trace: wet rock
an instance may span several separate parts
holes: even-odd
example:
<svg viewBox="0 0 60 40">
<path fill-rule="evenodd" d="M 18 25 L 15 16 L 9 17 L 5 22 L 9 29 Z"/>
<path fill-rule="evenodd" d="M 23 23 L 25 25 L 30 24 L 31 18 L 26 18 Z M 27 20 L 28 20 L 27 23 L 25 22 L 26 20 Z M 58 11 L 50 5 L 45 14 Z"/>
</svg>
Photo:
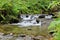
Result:
<svg viewBox="0 0 60 40">
<path fill-rule="evenodd" d="M 26 37 L 26 35 L 25 34 L 21 34 L 20 37 Z"/>
<path fill-rule="evenodd" d="M 45 18 L 45 15 L 41 15 L 37 18 Z"/>
<path fill-rule="evenodd" d="M 33 38 L 31 39 L 35 40 L 39 40 L 41 39 Z"/>
<path fill-rule="evenodd" d="M 39 20 L 36 20 L 37 23 L 39 23 Z"/>
<path fill-rule="evenodd" d="M 56 16 L 54 14 L 50 13 L 51 14 L 47 14 L 49 15 Z"/>
<path fill-rule="evenodd" d="M 27 18 L 30 16 L 26 15 Z"/>
<path fill-rule="evenodd" d="M 55 17 L 51 17 L 54 18 L 59 18 L 57 16 L 53 16 Z"/>
<path fill-rule="evenodd" d="M 28 30 L 32 30 L 30 27 Z"/>
</svg>

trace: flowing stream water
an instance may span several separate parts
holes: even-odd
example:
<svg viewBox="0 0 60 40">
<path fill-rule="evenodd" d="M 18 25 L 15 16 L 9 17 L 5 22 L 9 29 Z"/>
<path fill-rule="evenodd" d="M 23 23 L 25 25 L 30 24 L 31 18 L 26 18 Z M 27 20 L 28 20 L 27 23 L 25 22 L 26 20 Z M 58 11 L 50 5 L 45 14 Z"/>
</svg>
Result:
<svg viewBox="0 0 60 40">
<path fill-rule="evenodd" d="M 20 20 L 21 22 L 15 24 L 14 22 L 12 25 L 19 25 L 20 27 L 23 26 L 25 27 L 30 26 L 41 26 L 42 24 L 42 20 L 40 19 L 44 18 L 48 20 L 49 18 L 49 20 L 52 19 L 52 15 L 22 15 L 19 17 L 23 20 Z M 40 18 L 39 19 L 39 17 L 40 17 Z"/>
<path fill-rule="evenodd" d="M 47 28 L 52 20 L 54 20 L 52 19 L 52 15 L 45 15 L 45 16 L 43 15 L 42 16 L 38 14 L 38 15 L 21 15 L 20 17 L 21 17 L 22 20 L 21 19 L 19 23 L 12 23 L 11 25 L 16 25 L 20 27 L 28 27 L 28 26 L 32 26 L 33 27 L 33 26 L 38 26 L 41 27 L 41 30 L 44 30 L 43 28 L 46 28 L 45 30 L 47 30 Z M 26 37 L 21 37 L 20 35 L 19 37 L 15 37 L 11 35 L 5 35 L 4 37 L 3 35 L 0 35 L 0 40 L 35 40 L 35 39 L 32 38 L 31 36 L 28 36 L 28 35 Z M 38 38 L 36 37 L 37 39 L 36 40 L 49 40 L 41 36 L 38 36 Z M 41 38 L 42 38 L 42 39 Z M 43 38 L 44 38 L 44 39 Z"/>
</svg>

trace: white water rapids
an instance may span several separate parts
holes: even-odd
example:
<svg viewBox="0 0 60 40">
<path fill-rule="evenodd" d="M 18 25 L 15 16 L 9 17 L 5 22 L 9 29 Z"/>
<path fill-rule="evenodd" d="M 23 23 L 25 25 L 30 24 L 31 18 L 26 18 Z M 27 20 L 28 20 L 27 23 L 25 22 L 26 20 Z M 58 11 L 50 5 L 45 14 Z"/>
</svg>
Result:
<svg viewBox="0 0 60 40">
<path fill-rule="evenodd" d="M 38 17 L 42 15 L 22 15 L 19 17 L 23 20 L 21 22 L 17 23 L 13 23 L 12 25 L 25 26 L 23 27 L 32 26 L 41 26 L 42 22 L 41 21 Z M 48 15 L 43 18 L 47 19 L 51 19 L 52 17 L 52 15 Z M 38 21 L 38 19 L 39 19 L 39 20 Z"/>
</svg>

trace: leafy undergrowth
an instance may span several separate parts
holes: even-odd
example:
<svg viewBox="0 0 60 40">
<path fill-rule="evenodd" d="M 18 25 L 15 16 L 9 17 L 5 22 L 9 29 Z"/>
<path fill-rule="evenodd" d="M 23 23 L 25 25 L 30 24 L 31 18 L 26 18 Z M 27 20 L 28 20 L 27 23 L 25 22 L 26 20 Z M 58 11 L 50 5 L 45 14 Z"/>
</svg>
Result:
<svg viewBox="0 0 60 40">
<path fill-rule="evenodd" d="M 53 20 L 48 28 L 50 32 L 51 31 L 55 32 L 53 38 L 53 40 L 60 40 L 60 18 L 56 18 L 58 19 L 54 19 L 56 20 L 54 22 Z"/>
<path fill-rule="evenodd" d="M 18 18 L 18 15 L 23 14 L 48 14 L 52 13 L 57 12 L 60 10 L 60 1 L 58 0 L 44 0 L 46 1 L 42 0 L 30 0 L 32 1 L 28 0 L 17 0 L 19 1 L 15 0 L 0 0 L 0 23 L 5 24 L 11 23 L 12 22 L 13 24 L 13 21 L 10 20 L 14 20 L 15 22 L 15 20 L 19 21 L 20 15 Z M 33 4 L 33 2 L 34 2 L 34 3 Z"/>
</svg>

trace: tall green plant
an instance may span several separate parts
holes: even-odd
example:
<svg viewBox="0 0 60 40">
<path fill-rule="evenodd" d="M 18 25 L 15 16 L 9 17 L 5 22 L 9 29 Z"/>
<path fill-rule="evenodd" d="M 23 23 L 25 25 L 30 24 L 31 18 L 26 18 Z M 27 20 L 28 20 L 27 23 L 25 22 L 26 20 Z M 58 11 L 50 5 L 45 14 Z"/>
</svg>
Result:
<svg viewBox="0 0 60 40">
<path fill-rule="evenodd" d="M 55 19 L 57 20 L 51 22 L 50 26 L 47 28 L 51 31 L 53 30 L 57 32 L 53 33 L 55 34 L 53 37 L 54 40 L 60 40 L 60 18 Z"/>
<path fill-rule="evenodd" d="M 9 14 L 9 18 L 12 18 L 16 19 L 18 14 L 20 13 L 23 14 L 36 14 L 45 13 L 45 12 L 49 13 L 53 11 L 53 7 L 54 8 L 60 4 L 60 1 L 58 0 L 17 0 L 19 1 L 15 0 L 0 0 L 0 10 L 4 10 L 2 11 L 6 10 L 7 17 Z M 3 15 L 6 13 L 2 14 L 1 13 L 0 11 L 0 17 L 2 17 L 4 21 L 5 20 L 7 19 L 6 16 Z M 58 9 L 57 8 L 57 10 L 58 10 Z"/>
</svg>

